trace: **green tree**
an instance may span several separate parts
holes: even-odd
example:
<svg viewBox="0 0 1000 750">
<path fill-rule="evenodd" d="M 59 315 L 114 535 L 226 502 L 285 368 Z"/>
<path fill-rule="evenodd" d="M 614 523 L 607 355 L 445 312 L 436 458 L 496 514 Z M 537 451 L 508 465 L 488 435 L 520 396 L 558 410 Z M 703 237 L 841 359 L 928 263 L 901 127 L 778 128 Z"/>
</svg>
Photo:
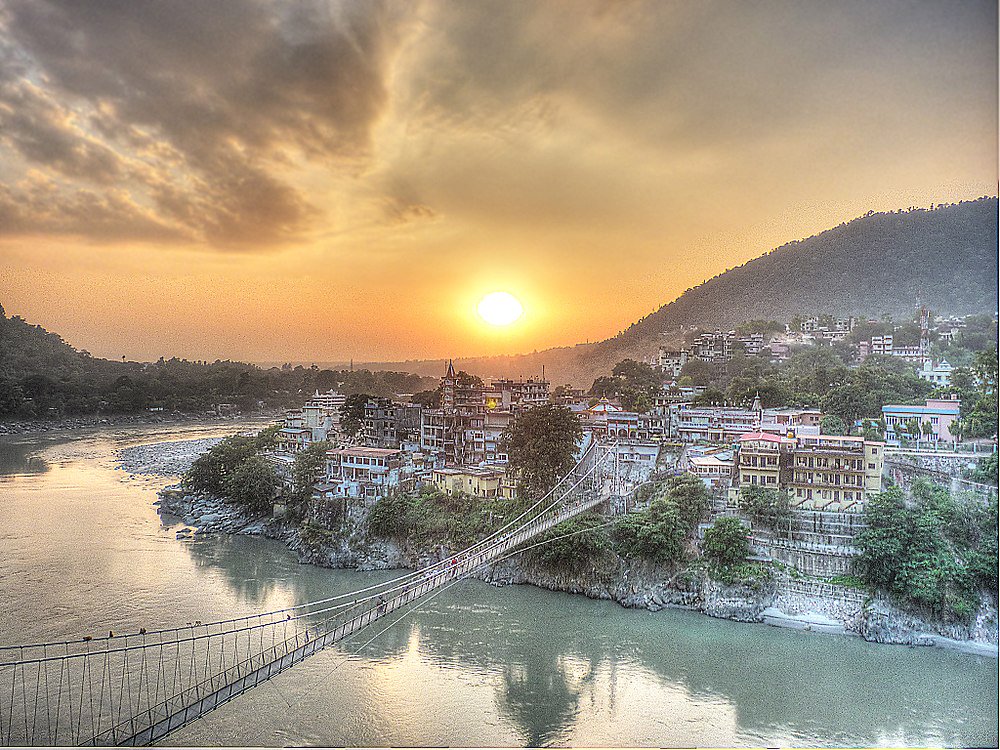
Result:
<svg viewBox="0 0 1000 750">
<path fill-rule="evenodd" d="M 518 415 L 509 430 L 501 439 L 501 449 L 508 454 L 508 465 L 518 477 L 518 491 L 520 496 L 526 499 L 539 499 L 554 486 L 560 477 L 567 473 L 575 464 L 574 456 L 578 444 L 582 437 L 582 431 L 578 418 L 567 408 L 555 405 L 543 405 L 528 410 Z"/>
<path fill-rule="evenodd" d="M 292 469 L 292 489 L 289 497 L 293 502 L 301 504 L 307 502 L 312 496 L 319 472 L 325 465 L 327 451 L 333 447 L 329 441 L 319 441 L 296 453 Z"/>
<path fill-rule="evenodd" d="M 677 507 L 679 516 L 684 525 L 686 533 L 689 535 L 693 533 L 698 523 L 707 518 L 711 507 L 711 496 L 704 482 L 699 478 L 689 474 L 683 474 L 667 481 L 665 497 L 674 503 Z"/>
<path fill-rule="evenodd" d="M 739 519 L 732 517 L 723 517 L 717 519 L 705 532 L 702 547 L 707 558 L 723 568 L 731 568 L 745 563 L 750 553 L 749 530 Z"/>
<path fill-rule="evenodd" d="M 527 553 L 532 559 L 547 568 L 554 570 L 571 570 L 579 572 L 582 567 L 591 566 L 608 556 L 612 548 L 611 543 L 606 527 L 606 519 L 595 513 L 583 513 L 557 525 L 533 540 L 532 544 L 544 543 Z"/>
<path fill-rule="evenodd" d="M 274 470 L 262 456 L 251 455 L 230 473 L 226 477 L 223 483 L 223 489 L 226 497 L 244 506 L 253 513 L 261 515 L 270 513 L 280 482 Z"/>
<path fill-rule="evenodd" d="M 680 561 L 685 558 L 685 539 L 687 535 L 688 527 L 676 502 L 668 497 L 661 497 L 653 500 L 646 509 L 628 514 L 616 522 L 612 536 L 616 549 L 621 556 L 628 558 L 643 558 L 654 562 L 665 563 Z"/>
<path fill-rule="evenodd" d="M 257 453 L 255 439 L 240 435 L 225 438 L 195 460 L 183 479 L 184 484 L 191 490 L 221 497 L 228 497 L 227 479 L 232 475 L 248 460 Z"/>
<path fill-rule="evenodd" d="M 790 527 L 792 515 L 789 496 L 786 490 L 779 490 L 775 488 L 756 485 L 747 485 L 740 489 L 738 501 L 739 508 L 756 524 L 763 525 L 776 532 L 786 532 Z"/>
<path fill-rule="evenodd" d="M 846 424 L 842 418 L 834 414 L 827 414 L 822 417 L 820 424 L 820 432 L 824 435 L 832 435 L 836 436 L 848 434 L 848 429 Z"/>
<path fill-rule="evenodd" d="M 342 431 L 352 440 L 357 440 L 362 430 L 364 423 L 365 409 L 368 402 L 373 396 L 363 393 L 355 393 L 348 396 L 340 410 L 340 423 Z"/>
<path fill-rule="evenodd" d="M 278 443 L 278 434 L 282 428 L 282 424 L 274 424 L 260 430 L 254 439 L 255 449 L 259 451 L 264 450 L 270 450 L 276 448 Z"/>
</svg>

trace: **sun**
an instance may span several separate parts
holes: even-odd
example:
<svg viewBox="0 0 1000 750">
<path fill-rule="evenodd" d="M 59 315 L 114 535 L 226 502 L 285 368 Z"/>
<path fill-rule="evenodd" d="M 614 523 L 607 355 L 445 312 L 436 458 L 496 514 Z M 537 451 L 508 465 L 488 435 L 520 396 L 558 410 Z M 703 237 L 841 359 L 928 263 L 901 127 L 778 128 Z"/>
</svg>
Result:
<svg viewBox="0 0 1000 750">
<path fill-rule="evenodd" d="M 488 294 L 479 302 L 477 309 L 480 316 L 485 322 L 495 326 L 507 326 L 518 320 L 523 315 L 523 308 L 520 302 L 508 292 L 500 291 Z"/>
</svg>

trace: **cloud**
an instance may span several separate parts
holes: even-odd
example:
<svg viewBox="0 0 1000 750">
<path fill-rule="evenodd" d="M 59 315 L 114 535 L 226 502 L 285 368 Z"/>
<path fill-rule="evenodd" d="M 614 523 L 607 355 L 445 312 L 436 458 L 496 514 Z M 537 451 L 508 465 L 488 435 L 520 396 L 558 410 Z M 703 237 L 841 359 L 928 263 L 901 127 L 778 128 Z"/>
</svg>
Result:
<svg viewBox="0 0 1000 750">
<path fill-rule="evenodd" d="M 77 205 L 95 198 L 117 206 L 122 193 L 179 239 L 192 239 L 222 247 L 245 247 L 277 243 L 302 235 L 321 214 L 294 178 L 304 162 L 345 174 L 357 174 L 370 158 L 372 129 L 387 105 L 389 66 L 408 28 L 407 6 L 376 3 L 300 3 L 283 5 L 215 0 L 209 3 L 123 0 L 97 3 L 9 0 L 0 14 L 0 60 L 11 61 L 15 74 L 0 82 L 0 147 L 28 167 L 43 169 L 67 183 L 51 195 L 66 202 L 53 208 L 45 225 L 72 228 Z M 33 213 L 21 209 L 22 222 L 0 228 L 10 234 L 13 226 L 31 226 Z M 148 225 L 135 225 L 136 238 L 146 237 Z M 92 226 L 83 222 L 78 233 L 89 236 Z M 8 199 L 18 200 L 16 189 L 7 188 Z M 115 212 L 129 222 L 129 211 Z M 129 235 L 127 223 L 117 234 Z"/>
</svg>

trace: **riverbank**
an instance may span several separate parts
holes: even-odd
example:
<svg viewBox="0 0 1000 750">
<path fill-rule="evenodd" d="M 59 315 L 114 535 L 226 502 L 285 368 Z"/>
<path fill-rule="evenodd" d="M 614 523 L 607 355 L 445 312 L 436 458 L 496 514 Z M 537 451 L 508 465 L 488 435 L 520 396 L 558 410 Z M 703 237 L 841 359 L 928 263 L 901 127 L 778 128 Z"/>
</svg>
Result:
<svg viewBox="0 0 1000 750">
<path fill-rule="evenodd" d="M 929 646 L 998 657 L 997 610 L 985 601 L 974 622 L 967 624 L 928 621 L 899 608 L 888 601 L 851 588 L 779 574 L 772 581 L 727 585 L 714 581 L 702 566 L 680 571 L 619 559 L 617 565 L 602 570 L 550 571 L 520 556 L 491 565 L 478 578 L 496 585 L 525 584 L 619 603 L 625 607 L 656 611 L 668 607 L 689 608 L 720 619 L 759 623 L 822 634 L 859 636 L 870 642 L 914 646 Z M 293 526 L 272 518 L 253 518 L 234 505 L 216 498 L 188 494 L 175 486 L 160 491 L 159 512 L 178 518 L 185 526 L 176 533 L 180 539 L 216 533 L 260 535 L 283 542 L 302 562 L 330 568 L 366 570 L 415 569 L 451 556 L 452 550 L 441 548 L 431 551 L 407 548 L 391 541 L 369 538 L 357 522 L 350 532 L 335 532 L 308 526 Z M 132 475 L 180 476 L 218 437 L 127 447 L 117 452 L 118 464 Z"/>
<path fill-rule="evenodd" d="M 83 415 L 53 419 L 0 421 L 0 436 L 44 434 L 82 429 L 155 425 L 165 426 L 204 423 L 244 423 L 250 421 L 279 418 L 284 412 L 278 410 L 248 414 L 238 414 L 221 416 L 201 413 L 148 413 L 97 415 Z"/>
</svg>

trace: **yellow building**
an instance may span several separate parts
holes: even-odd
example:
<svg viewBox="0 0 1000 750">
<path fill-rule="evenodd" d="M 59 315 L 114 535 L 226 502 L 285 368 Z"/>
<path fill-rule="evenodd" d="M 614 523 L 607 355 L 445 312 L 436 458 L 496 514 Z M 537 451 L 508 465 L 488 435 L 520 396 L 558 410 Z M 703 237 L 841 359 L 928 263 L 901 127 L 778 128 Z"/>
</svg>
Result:
<svg viewBox="0 0 1000 750">
<path fill-rule="evenodd" d="M 505 473 L 501 470 L 472 467 L 447 467 L 433 470 L 430 484 L 441 492 L 450 495 L 462 493 L 475 497 L 491 498 L 507 496 L 505 490 Z"/>
<path fill-rule="evenodd" d="M 860 511 L 868 498 L 882 491 L 882 476 L 884 443 L 867 442 L 860 436 L 800 436 L 794 454 L 791 479 L 788 484 L 794 506 L 811 509 L 835 511 Z"/>
</svg>

